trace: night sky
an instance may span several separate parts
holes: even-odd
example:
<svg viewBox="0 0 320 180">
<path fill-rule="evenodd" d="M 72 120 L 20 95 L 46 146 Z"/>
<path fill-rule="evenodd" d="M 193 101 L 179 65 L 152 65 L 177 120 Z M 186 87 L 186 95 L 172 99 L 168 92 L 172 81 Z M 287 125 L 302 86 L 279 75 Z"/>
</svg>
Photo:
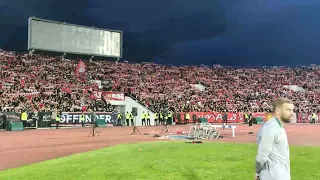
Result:
<svg viewBox="0 0 320 180">
<path fill-rule="evenodd" d="M 15 0 L 7 1 L 0 0 L 0 48 L 18 51 L 27 51 L 27 20 L 31 16 L 76 24 L 112 29 L 118 29 L 124 31 L 124 60 L 140 62 L 150 61 L 169 64 L 205 64 L 210 65 L 214 64 L 229 65 L 252 65 L 256 66 L 265 65 L 299 65 L 320 64 L 320 0 L 201 0 L 197 1 L 189 0 L 92 0 Z"/>
</svg>

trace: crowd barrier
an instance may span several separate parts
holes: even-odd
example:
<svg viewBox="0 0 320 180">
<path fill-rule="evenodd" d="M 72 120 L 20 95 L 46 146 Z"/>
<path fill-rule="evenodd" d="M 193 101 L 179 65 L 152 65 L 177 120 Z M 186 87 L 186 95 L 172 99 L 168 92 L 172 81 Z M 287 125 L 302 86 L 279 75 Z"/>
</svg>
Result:
<svg viewBox="0 0 320 180">
<path fill-rule="evenodd" d="M 198 120 L 198 118 L 205 118 L 207 119 L 209 123 L 222 123 L 223 112 L 189 112 L 190 118 L 189 123 L 192 123 Z M 244 113 L 241 113 L 227 112 L 228 118 L 228 123 L 243 123 L 244 121 Z M 310 114 L 299 113 L 295 113 L 291 121 L 293 122 L 302 123 L 310 123 Z M 255 112 L 251 113 L 254 118 L 260 118 L 264 121 L 266 121 L 272 117 L 272 113 L 260 112 Z M 176 117 L 179 123 L 186 123 L 186 118 L 185 120 L 186 113 L 184 112 L 180 112 Z M 320 118 L 320 113 L 317 113 L 318 119 Z"/>
<path fill-rule="evenodd" d="M 310 114 L 302 113 L 298 113 L 297 116 L 297 123 L 309 123 L 311 122 L 311 118 Z M 320 113 L 317 113 L 316 123 L 317 122 L 319 122 L 320 117 Z"/>
<path fill-rule="evenodd" d="M 52 113 L 50 112 L 39 112 L 37 113 L 32 112 L 28 113 L 28 119 L 27 124 L 28 128 L 34 128 L 49 127 L 55 124 L 56 124 L 56 122 L 55 118 L 52 118 Z M 81 124 L 80 120 L 79 120 L 81 113 L 82 112 L 62 112 L 60 120 L 60 124 L 63 125 L 76 125 Z M 0 112 L 0 129 L 4 129 L 8 126 L 9 122 L 20 122 L 20 120 L 21 114 L 16 112 Z M 107 124 L 112 124 L 116 121 L 117 115 L 112 113 L 113 112 L 95 112 L 96 120 L 103 121 Z M 91 113 L 84 113 L 85 119 L 85 124 L 93 124 L 92 115 Z"/>
<path fill-rule="evenodd" d="M 198 118 L 205 118 L 207 119 L 209 123 L 222 123 L 223 121 L 222 116 L 223 118 L 223 112 L 189 112 L 190 118 L 189 123 L 192 123 L 198 120 Z M 228 118 L 228 123 L 240 123 L 244 122 L 244 115 L 243 113 L 239 113 L 227 112 Z M 267 119 L 267 113 L 262 113 L 258 112 L 260 113 L 252 113 L 253 117 L 259 117 L 263 119 L 265 122 Z M 185 118 L 186 114 L 185 112 L 181 112 L 180 114 L 179 112 L 177 119 L 180 120 L 181 123 L 186 123 L 186 119 Z"/>
<path fill-rule="evenodd" d="M 6 129 L 11 131 L 14 130 L 23 130 L 22 124 L 20 120 L 20 114 L 15 112 L 0 112 L 0 129 Z"/>
<path fill-rule="evenodd" d="M 40 112 L 36 113 L 30 112 L 32 113 L 28 113 L 28 127 L 49 127 L 57 122 L 52 117 L 51 112 Z M 219 112 L 189 112 L 190 118 L 189 123 L 197 122 L 199 118 L 206 118 L 209 123 L 222 123 L 223 121 L 222 119 L 223 113 Z M 60 124 L 70 125 L 74 125 L 81 124 L 79 119 L 82 112 L 62 112 L 60 122 Z M 8 122 L 20 122 L 20 113 L 12 112 L 0 112 L 0 129 L 5 129 Z M 97 120 L 103 121 L 107 124 L 114 124 L 117 119 L 117 114 L 113 114 L 112 112 L 95 112 Z M 244 113 L 238 113 L 228 112 L 228 123 L 244 123 Z M 291 122 L 304 123 L 310 123 L 311 118 L 310 114 L 300 113 L 296 113 L 293 118 Z M 266 121 L 272 117 L 272 113 L 255 112 L 250 114 L 255 118 L 260 118 L 264 121 Z M 182 124 L 187 123 L 185 119 L 186 113 L 182 112 L 175 115 L 175 120 L 178 124 Z M 92 113 L 84 113 L 85 117 L 85 124 L 92 124 Z M 317 123 L 320 117 L 320 113 L 317 113 L 317 117 L 316 121 Z"/>
</svg>

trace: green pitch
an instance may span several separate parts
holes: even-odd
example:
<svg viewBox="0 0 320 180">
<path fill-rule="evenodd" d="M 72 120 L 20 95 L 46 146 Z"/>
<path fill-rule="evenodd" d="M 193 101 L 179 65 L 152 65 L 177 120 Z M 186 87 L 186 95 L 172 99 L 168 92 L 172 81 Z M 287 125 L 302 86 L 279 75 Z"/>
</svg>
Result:
<svg viewBox="0 0 320 180">
<path fill-rule="evenodd" d="M 256 150 L 256 145 L 252 144 L 211 143 L 197 144 L 187 144 L 182 141 L 159 142 L 121 145 L 116 146 L 71 156 L 43 162 L 1 172 L 0 173 L 0 180 L 101 180 L 167 180 L 200 180 L 204 179 L 225 180 L 238 180 L 253 179 L 254 173 L 254 162 Z M 311 180 L 320 179 L 320 171 L 319 167 L 320 157 L 320 147 L 299 147 L 291 146 L 291 168 L 293 180 Z"/>
</svg>

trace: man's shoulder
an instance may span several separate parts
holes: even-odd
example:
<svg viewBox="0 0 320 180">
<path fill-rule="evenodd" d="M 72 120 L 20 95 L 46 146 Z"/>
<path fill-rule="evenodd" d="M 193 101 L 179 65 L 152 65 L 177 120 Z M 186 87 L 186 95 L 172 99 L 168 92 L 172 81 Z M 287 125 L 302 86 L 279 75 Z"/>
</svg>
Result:
<svg viewBox="0 0 320 180">
<path fill-rule="evenodd" d="M 273 126 L 277 124 L 277 121 L 275 117 L 270 118 L 267 122 L 264 123 L 264 124 L 269 126 Z"/>
<path fill-rule="evenodd" d="M 272 133 L 276 133 L 278 128 L 277 129 L 277 125 L 273 119 L 271 119 L 269 120 L 262 125 L 261 130 L 263 132 L 260 132 L 264 134 L 268 133 L 268 134 Z"/>
</svg>

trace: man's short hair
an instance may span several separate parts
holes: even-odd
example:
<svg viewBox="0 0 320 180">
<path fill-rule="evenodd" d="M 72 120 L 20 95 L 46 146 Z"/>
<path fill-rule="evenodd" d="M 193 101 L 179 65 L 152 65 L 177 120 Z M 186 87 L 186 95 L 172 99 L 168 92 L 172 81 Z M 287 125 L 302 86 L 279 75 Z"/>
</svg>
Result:
<svg viewBox="0 0 320 180">
<path fill-rule="evenodd" d="M 284 104 L 286 103 L 289 104 L 294 104 L 293 101 L 287 98 L 279 98 L 275 100 L 272 104 L 273 108 L 273 112 L 274 112 L 276 108 L 280 107 Z"/>
</svg>

